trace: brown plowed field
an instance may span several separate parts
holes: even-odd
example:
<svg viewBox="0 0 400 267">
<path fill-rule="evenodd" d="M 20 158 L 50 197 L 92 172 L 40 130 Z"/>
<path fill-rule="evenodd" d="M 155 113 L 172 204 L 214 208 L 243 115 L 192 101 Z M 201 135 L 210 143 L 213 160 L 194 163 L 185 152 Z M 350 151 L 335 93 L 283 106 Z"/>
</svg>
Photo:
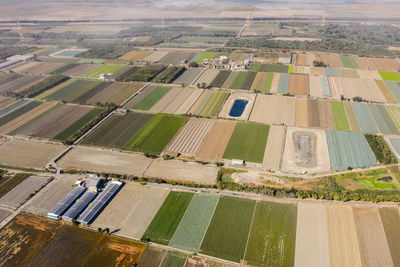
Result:
<svg viewBox="0 0 400 267">
<path fill-rule="evenodd" d="M 230 139 L 234 129 L 236 125 L 235 121 L 218 120 L 215 124 L 214 127 L 211 131 L 197 155 L 198 160 L 199 159 L 216 161 L 220 161 L 221 158 Z"/>
<path fill-rule="evenodd" d="M 359 74 L 358 74 L 357 70 L 353 69 L 338 69 L 339 77 L 352 78 L 360 78 Z"/>
<path fill-rule="evenodd" d="M 351 130 L 352 131 L 357 132 L 361 132 L 361 128 L 360 127 L 356 116 L 352 106 L 350 102 L 343 102 L 347 117 Z"/>
<path fill-rule="evenodd" d="M 350 99 L 357 96 L 361 97 L 367 100 L 379 102 L 388 102 L 374 80 L 369 79 L 344 78 L 339 78 L 340 83 L 343 89 L 344 97 Z"/>
<path fill-rule="evenodd" d="M 193 88 L 183 88 L 181 91 L 162 111 L 164 113 L 168 113 L 172 114 L 176 112 L 178 108 L 180 108 L 185 100 L 191 95 L 194 90 Z"/>
<path fill-rule="evenodd" d="M 264 84 L 268 74 L 267 72 L 258 72 L 255 77 L 251 86 L 251 91 L 258 91 L 262 92 L 263 90 Z"/>
<path fill-rule="evenodd" d="M 391 257 L 385 234 L 378 210 L 376 207 L 371 208 L 369 207 L 353 207 L 353 211 L 358 243 L 361 257 L 361 262 L 363 266 L 394 266 Z"/>
<path fill-rule="evenodd" d="M 278 88 L 279 84 L 280 77 L 280 73 L 274 73 L 274 74 L 270 90 L 271 93 L 277 93 Z"/>
<path fill-rule="evenodd" d="M 166 108 L 169 104 L 175 100 L 184 89 L 185 88 L 174 87 L 152 107 L 149 111 L 155 113 L 159 113 Z"/>
<path fill-rule="evenodd" d="M 308 75 L 298 74 L 292 74 L 290 75 L 289 88 L 289 94 L 300 95 L 308 95 L 309 93 L 309 80 Z"/>
<path fill-rule="evenodd" d="M 318 103 L 318 107 L 319 123 L 319 127 L 329 129 L 336 129 L 334 118 L 330 101 L 328 100 L 320 100 L 319 98 Z"/>
<path fill-rule="evenodd" d="M 363 70 L 359 69 L 357 70 L 360 78 L 363 79 L 371 79 L 382 80 L 382 78 L 377 71 Z"/>
<path fill-rule="evenodd" d="M 294 66 L 293 69 L 293 73 L 303 74 L 307 74 L 309 75 L 311 71 L 310 68 L 311 67 L 305 66 Z"/>
<path fill-rule="evenodd" d="M 322 90 L 321 77 L 319 76 L 309 76 L 310 82 L 310 96 L 313 97 L 317 97 L 321 98 L 323 97 Z"/>
<path fill-rule="evenodd" d="M 109 98 L 105 101 L 107 102 L 111 102 L 116 104 L 119 105 L 121 104 L 135 93 L 141 88 L 144 86 L 144 83 L 129 83 L 129 84 L 125 86 L 125 87 L 114 94 Z"/>
<path fill-rule="evenodd" d="M 98 102 L 102 103 L 107 101 L 107 99 L 121 90 L 127 85 L 120 83 L 111 83 L 110 85 L 103 90 L 102 90 L 98 93 L 92 97 L 87 100 L 86 102 L 90 104 L 95 104 Z"/>
<path fill-rule="evenodd" d="M 313 54 L 299 54 L 301 53 L 297 54 L 297 59 L 295 64 L 298 65 L 308 66 L 312 66 L 313 63 L 312 63 L 315 59 L 316 56 Z"/>
<path fill-rule="evenodd" d="M 57 144 L 53 144 L 17 139 L 13 139 L 1 145 L 0 146 L 0 163 L 16 166 L 37 168 L 41 168 L 45 167 L 48 162 L 55 156 L 65 148 L 65 146 Z"/>
<path fill-rule="evenodd" d="M 297 223 L 296 245 L 295 254 L 295 266 L 298 267 L 311 267 L 309 266 L 329 267 L 329 257 L 327 219 L 326 210 L 323 205 L 315 204 L 299 204 L 298 208 Z"/>
<path fill-rule="evenodd" d="M 281 161 L 283 153 L 286 133 L 286 127 L 282 126 L 272 125 L 269 132 L 267 143 L 264 155 L 263 164 L 263 170 L 280 170 L 281 166 Z"/>
<path fill-rule="evenodd" d="M 314 76 L 320 76 L 325 75 L 325 72 L 323 67 L 311 67 L 310 74 Z"/>
<path fill-rule="evenodd" d="M 308 126 L 307 113 L 307 98 L 297 98 L 296 101 L 296 126 L 301 127 L 306 127 Z"/>
<path fill-rule="evenodd" d="M 196 83 L 201 83 L 199 84 L 205 83 L 207 87 L 208 86 L 209 86 L 216 76 L 218 75 L 219 71 L 220 70 L 214 69 L 208 69 L 204 71 L 204 72 L 197 81 Z"/>
<path fill-rule="evenodd" d="M 356 230 L 351 206 L 335 206 L 326 206 L 327 212 L 328 240 L 330 255 L 330 266 L 355 267 L 361 266 L 361 261 L 357 241 Z"/>
<path fill-rule="evenodd" d="M 392 59 L 374 58 L 369 58 L 359 57 L 360 60 L 364 66 L 365 69 L 372 70 L 392 71 L 398 71 L 400 67 L 400 63 L 396 60 Z"/>
<path fill-rule="evenodd" d="M 195 156 L 206 139 L 211 130 L 215 124 L 215 120 L 192 118 L 187 121 L 187 122 L 175 136 L 165 149 L 165 151 L 170 152 L 180 153 L 187 156 Z"/>
<path fill-rule="evenodd" d="M 102 66 L 102 64 L 81 64 L 68 70 L 62 73 L 64 75 L 70 76 L 81 77 L 90 72 Z"/>
<path fill-rule="evenodd" d="M 24 72 L 28 69 L 32 67 L 38 66 L 40 63 L 41 62 L 31 61 L 29 62 L 24 63 L 26 64 L 20 65 L 12 69 L 12 71 L 17 72 Z"/>
<path fill-rule="evenodd" d="M 204 91 L 203 89 L 193 89 L 193 91 L 192 92 L 174 113 L 177 114 L 186 114 L 188 111 L 193 105 Z"/>
<path fill-rule="evenodd" d="M 41 62 L 41 64 L 39 65 L 37 65 L 26 70 L 29 72 L 35 74 L 39 74 L 44 73 L 63 64 L 64 63 L 56 62 Z"/>
<path fill-rule="evenodd" d="M 315 60 L 320 61 L 321 61 L 325 64 L 330 67 L 341 67 L 343 66 L 340 58 L 339 55 L 333 54 L 320 54 L 322 55 L 317 55 Z"/>
<path fill-rule="evenodd" d="M 307 118 L 308 121 L 307 124 L 309 127 L 319 127 L 320 123 L 319 124 L 318 106 L 318 100 L 316 99 L 309 99 L 307 105 L 307 113 L 308 111 Z"/>
<path fill-rule="evenodd" d="M 151 55 L 154 52 L 150 51 L 132 51 L 130 52 L 129 52 L 120 57 L 120 59 L 132 61 L 140 61 Z"/>
<path fill-rule="evenodd" d="M 384 96 L 389 103 L 397 103 L 396 99 L 394 97 L 390 91 L 385 84 L 383 80 L 375 80 L 376 84 L 381 91 Z"/>
<path fill-rule="evenodd" d="M 63 105 L 29 125 L 21 130 L 17 132 L 17 135 L 22 135 L 36 137 L 48 138 L 50 139 L 54 137 L 59 133 L 65 129 L 86 114 L 93 108 L 75 105 Z"/>
<path fill-rule="evenodd" d="M 340 78 L 336 77 L 328 77 L 329 87 L 330 87 L 331 95 L 333 98 L 337 98 L 340 99 L 341 95 L 344 95 L 344 90 L 340 81 L 341 81 Z"/>
<path fill-rule="evenodd" d="M 255 122 L 266 123 L 279 124 L 283 123 L 289 126 L 294 126 L 296 117 L 296 99 L 293 97 L 270 95 L 258 94 L 251 114 L 249 120 Z"/>
<path fill-rule="evenodd" d="M 28 112 L 9 122 L 0 127 L 0 134 L 6 134 L 16 129 L 44 112 L 57 105 L 57 102 L 48 102 L 40 105 L 36 107 Z"/>
</svg>

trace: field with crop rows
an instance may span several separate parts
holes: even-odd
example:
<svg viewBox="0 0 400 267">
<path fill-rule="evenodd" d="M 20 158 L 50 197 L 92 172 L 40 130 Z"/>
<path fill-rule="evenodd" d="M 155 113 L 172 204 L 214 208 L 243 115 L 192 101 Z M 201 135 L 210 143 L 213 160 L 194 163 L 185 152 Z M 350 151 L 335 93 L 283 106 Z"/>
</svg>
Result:
<svg viewBox="0 0 400 267">
<path fill-rule="evenodd" d="M 289 89 L 288 93 L 295 95 L 308 95 L 309 93 L 309 76 L 307 75 L 295 74 L 291 74 L 290 76 Z"/>
<path fill-rule="evenodd" d="M 296 103 L 296 99 L 292 97 L 279 96 L 275 95 L 269 95 L 259 94 L 256 99 L 254 106 L 249 119 L 251 121 L 263 123 L 279 124 L 283 123 L 290 126 L 295 126 L 295 114 L 296 112 L 295 107 Z"/>
<path fill-rule="evenodd" d="M 363 133 L 375 134 L 379 132 L 376 125 L 367 105 L 367 104 L 356 103 L 352 103 L 352 106 L 356 115 L 358 122 Z"/>
<path fill-rule="evenodd" d="M 37 107 L 42 103 L 38 101 L 31 101 L 23 100 L 21 101 L 17 101 L 0 111 L 0 122 L 0 126 L 4 126 L 9 123 L 13 121 L 19 117 L 29 112 Z"/>
<path fill-rule="evenodd" d="M 342 63 L 343 67 L 348 68 L 359 68 L 359 64 L 358 66 L 356 59 L 353 57 L 352 56 L 340 55 L 340 59 Z"/>
<path fill-rule="evenodd" d="M 112 73 L 116 72 L 124 67 L 123 65 L 104 65 L 96 69 L 85 74 L 84 77 L 90 78 L 94 78 L 96 79 L 100 77 L 100 75 L 105 74 Z"/>
<path fill-rule="evenodd" d="M 62 100 L 72 100 L 77 97 L 93 88 L 95 86 L 99 84 L 100 82 L 95 81 L 83 80 L 77 80 L 75 81 L 67 84 L 63 87 L 60 88 L 56 91 L 43 98 L 46 100 L 52 101 L 55 100 L 59 101 Z"/>
<path fill-rule="evenodd" d="M 279 82 L 277 90 L 277 93 L 282 94 L 287 94 L 289 92 L 289 88 L 290 76 L 292 75 L 285 73 L 281 73 L 280 76 Z"/>
<path fill-rule="evenodd" d="M 151 109 L 154 105 L 170 91 L 171 87 L 164 87 L 160 86 L 158 87 L 157 87 L 153 90 L 139 102 L 134 106 L 133 105 L 133 109 L 138 110 L 143 110 L 147 111 Z"/>
<path fill-rule="evenodd" d="M 230 89 L 240 89 L 249 90 L 251 86 L 256 75 L 256 72 L 248 71 L 244 71 L 246 72 L 240 72 L 233 82 L 232 83 L 230 87 Z"/>
<path fill-rule="evenodd" d="M 273 72 L 284 73 L 288 73 L 289 67 L 288 65 L 278 64 L 265 64 L 256 62 L 255 64 L 254 62 L 250 68 L 250 70 L 251 70 L 263 72 Z"/>
<path fill-rule="evenodd" d="M 390 116 L 387 112 L 385 108 L 385 106 L 381 105 L 369 104 L 368 106 L 375 121 L 379 129 L 379 132 L 385 134 L 399 135 L 400 133 L 397 128 Z"/>
<path fill-rule="evenodd" d="M 400 223 L 400 215 L 397 208 L 393 207 L 383 207 L 378 209 L 381 217 L 382 223 L 388 244 L 391 254 L 393 260 L 394 266 L 400 265 L 400 256 L 397 252 L 400 245 L 400 231 L 398 226 Z"/>
<path fill-rule="evenodd" d="M 400 130 L 400 107 L 394 106 L 385 106 L 388 113 L 399 130 Z"/>
<path fill-rule="evenodd" d="M 216 87 L 220 88 L 228 77 L 230 75 L 231 71 L 227 71 L 223 70 L 218 73 L 218 74 L 210 84 L 210 87 Z"/>
<path fill-rule="evenodd" d="M 204 70 L 201 68 L 189 68 L 175 80 L 174 81 L 173 83 L 176 84 L 182 85 L 189 86 L 193 84 L 202 72 Z"/>
<path fill-rule="evenodd" d="M 220 91 L 213 92 L 213 93 L 211 97 L 199 114 L 199 115 L 203 116 L 207 116 L 216 117 L 220 111 L 223 105 L 227 98 L 228 98 L 229 94 L 228 92 Z"/>
<path fill-rule="evenodd" d="M 89 73 L 101 67 L 103 65 L 99 64 L 81 64 L 77 65 L 72 68 L 65 70 L 67 71 L 62 72 L 63 75 L 74 77 L 82 77 L 87 73 Z"/>
<path fill-rule="evenodd" d="M 344 131 L 350 131 L 350 127 L 348 122 L 347 119 L 346 113 L 344 108 L 343 103 L 342 103 L 338 101 L 331 101 L 332 110 L 335 122 L 336 128 L 337 130 Z"/>
</svg>

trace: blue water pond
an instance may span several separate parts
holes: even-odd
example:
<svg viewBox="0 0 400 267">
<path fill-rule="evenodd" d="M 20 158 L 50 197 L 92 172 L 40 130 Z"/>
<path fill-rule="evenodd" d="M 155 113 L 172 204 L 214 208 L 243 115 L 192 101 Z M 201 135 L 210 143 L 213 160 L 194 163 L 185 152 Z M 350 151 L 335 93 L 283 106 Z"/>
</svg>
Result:
<svg viewBox="0 0 400 267">
<path fill-rule="evenodd" d="M 234 117 L 240 117 L 242 114 L 245 108 L 248 103 L 248 101 L 243 99 L 236 99 L 233 104 L 231 109 L 229 113 L 229 116 Z"/>
</svg>

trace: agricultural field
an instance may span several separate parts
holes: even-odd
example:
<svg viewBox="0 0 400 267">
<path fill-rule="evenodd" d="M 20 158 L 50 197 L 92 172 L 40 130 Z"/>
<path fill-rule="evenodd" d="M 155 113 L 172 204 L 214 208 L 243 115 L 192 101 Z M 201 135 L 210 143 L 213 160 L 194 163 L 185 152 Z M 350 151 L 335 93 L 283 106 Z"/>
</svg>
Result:
<svg viewBox="0 0 400 267">
<path fill-rule="evenodd" d="M 84 77 L 98 79 L 103 74 L 113 73 L 116 72 L 124 67 L 123 65 L 115 65 L 107 64 L 109 65 L 104 65 L 85 74 Z"/>
<path fill-rule="evenodd" d="M 321 77 L 319 76 L 309 76 L 310 95 L 312 97 L 316 97 L 321 98 L 323 97 L 322 88 L 322 84 Z M 328 84 L 328 88 L 329 90 L 329 86 Z M 330 92 L 329 93 L 330 95 Z"/>
<path fill-rule="evenodd" d="M 349 102 L 344 102 L 343 104 L 347 117 L 350 127 L 351 131 L 356 132 L 361 132 L 361 128 L 360 127 L 355 113 L 351 103 Z"/>
<path fill-rule="evenodd" d="M 186 210 L 193 197 L 193 193 L 171 191 L 168 195 L 164 202 L 150 224 L 146 231 L 143 235 L 142 240 L 146 240 L 157 243 L 168 245 Z"/>
<path fill-rule="evenodd" d="M 127 142 L 123 148 L 125 150 L 147 153 L 160 154 L 172 138 L 185 122 L 186 118 L 179 116 L 175 115 L 157 114 L 135 135 Z"/>
<path fill-rule="evenodd" d="M 400 103 L 400 88 L 399 84 L 393 81 L 384 81 L 385 84 L 390 91 L 390 92 L 396 100 L 396 101 Z"/>
<path fill-rule="evenodd" d="M 6 83 L 7 79 L 2 81 L 0 85 L 0 94 L 5 94 L 13 92 L 17 92 L 17 93 L 27 88 L 36 83 L 40 82 L 43 78 L 44 77 L 36 76 L 15 76 L 11 78 L 17 77 L 17 79 L 12 79 L 11 81 L 7 82 Z"/>
<path fill-rule="evenodd" d="M 200 116 L 211 117 L 217 117 L 222 107 L 229 95 L 229 93 L 224 91 L 216 91 L 212 93 L 212 95 L 208 101 L 204 106 L 204 107 L 199 114 Z"/>
<path fill-rule="evenodd" d="M 273 73 L 259 72 L 258 72 L 255 77 L 251 86 L 250 90 L 252 91 L 259 92 L 263 92 L 268 93 L 270 90 L 273 78 Z"/>
<path fill-rule="evenodd" d="M 196 53 L 189 52 L 173 51 L 174 52 L 169 52 L 157 62 L 168 65 L 173 64 L 171 65 L 176 65 L 188 62 L 192 60 L 196 54 Z"/>
<path fill-rule="evenodd" d="M 188 114 L 199 115 L 200 113 L 204 108 L 207 103 L 211 98 L 214 92 L 213 90 L 203 90 L 202 94 L 199 96 L 195 102 L 190 108 L 187 112 Z"/>
<path fill-rule="evenodd" d="M 400 74 L 396 72 L 389 72 L 379 71 L 379 73 L 383 80 L 388 81 L 400 81 Z"/>
<path fill-rule="evenodd" d="M 192 199 L 173 236 L 169 243 L 169 246 L 179 249 L 195 253 L 199 250 L 201 243 L 206 232 L 209 224 L 216 208 L 219 198 L 217 195 L 207 194 L 195 194 Z"/>
<path fill-rule="evenodd" d="M 208 69 L 203 72 L 203 73 L 197 81 L 196 84 L 204 85 L 203 84 L 203 83 L 208 87 L 210 86 L 212 82 L 216 77 L 219 73 L 219 70 L 215 69 Z"/>
<path fill-rule="evenodd" d="M 308 107 L 308 99 L 306 98 L 296 98 L 296 126 L 299 127 L 307 127 L 308 125 L 308 111 L 307 113 Z"/>
<path fill-rule="evenodd" d="M 339 77 L 339 74 L 338 69 L 329 67 L 325 67 L 327 68 L 324 68 L 325 74 L 327 77 Z"/>
<path fill-rule="evenodd" d="M 99 64 L 80 64 L 63 72 L 61 73 L 64 75 L 72 77 L 82 77 L 87 73 L 89 73 L 101 67 L 103 65 Z"/>
<path fill-rule="evenodd" d="M 398 227 L 400 220 L 400 215 L 397 208 L 393 207 L 380 207 L 379 211 L 382 223 L 385 233 L 388 244 L 391 254 L 394 266 L 400 265 L 400 257 L 396 250 L 399 248 L 400 237 L 400 233 Z"/>
<path fill-rule="evenodd" d="M 268 139 L 264 154 L 263 165 L 263 170 L 281 170 L 281 161 L 284 150 L 285 139 L 286 133 L 286 127 L 284 126 L 271 125 L 268 137 Z"/>
<path fill-rule="evenodd" d="M 240 72 L 230 86 L 230 89 L 238 89 L 249 90 L 257 73 L 256 72 L 248 71 L 243 71 L 241 72 Z"/>
<path fill-rule="evenodd" d="M 194 61 L 199 64 L 200 63 L 204 61 L 204 60 L 208 60 L 213 59 L 216 55 L 217 57 L 217 53 L 215 52 L 204 52 Z"/>
<path fill-rule="evenodd" d="M 182 254 L 178 252 L 172 251 L 168 251 L 163 260 L 161 267 L 168 267 L 170 266 L 183 267 L 185 264 L 187 256 L 186 254 Z"/>
<path fill-rule="evenodd" d="M 330 67 L 343 67 L 342 62 L 339 56 L 340 55 L 334 54 L 318 54 L 320 55 L 316 55 L 315 60 L 317 61 L 321 61 L 325 64 Z"/>
<path fill-rule="evenodd" d="M 400 67 L 400 63 L 396 60 L 395 59 L 375 58 L 360 57 L 358 58 L 362 64 L 364 69 L 378 71 L 390 71 L 394 72 L 398 71 Z"/>
<path fill-rule="evenodd" d="M 374 119 L 379 129 L 379 132 L 384 134 L 399 135 L 400 133 L 395 124 L 388 113 L 385 108 L 385 106 L 381 105 L 369 104 L 368 106 Z"/>
<path fill-rule="evenodd" d="M 251 65 L 250 70 L 253 70 L 259 72 L 271 72 L 284 73 L 288 73 L 289 69 L 289 67 L 288 65 L 278 64 L 267 64 L 255 62 Z"/>
<path fill-rule="evenodd" d="M 209 87 L 214 87 L 221 88 L 224 83 L 229 76 L 230 76 L 231 72 L 232 71 L 221 70 L 223 71 L 219 71 L 219 72 L 210 84 Z"/>
<path fill-rule="evenodd" d="M 176 79 L 172 82 L 175 84 L 183 85 L 188 86 L 193 85 L 196 81 L 199 76 L 203 71 L 203 69 L 201 68 L 188 68 L 187 70 Z"/>
<path fill-rule="evenodd" d="M 153 53 L 152 51 L 133 51 L 129 52 L 120 57 L 120 59 L 130 61 L 136 62 L 138 61 L 142 61 Z"/>
<path fill-rule="evenodd" d="M 124 115 L 114 115 L 105 122 L 87 137 L 83 140 L 82 144 L 91 145 L 110 147 L 117 148 L 122 148 L 129 140 L 133 136 L 154 116 L 150 114 L 146 114 L 131 112 Z"/>
<path fill-rule="evenodd" d="M 335 123 L 336 129 L 342 131 L 350 131 L 350 127 L 348 122 L 347 119 L 346 112 L 342 102 L 336 101 L 331 101 L 331 105 Z"/>
<path fill-rule="evenodd" d="M 71 102 L 73 101 L 80 96 L 89 91 L 101 83 L 101 82 L 97 81 L 81 80 L 76 80 L 75 82 L 69 83 L 43 98 L 46 100 L 51 101 L 57 100 L 55 101 L 61 101 L 63 100 Z"/>
<path fill-rule="evenodd" d="M 152 246 L 148 246 L 140 259 L 138 263 L 138 266 L 152 266 L 156 267 L 160 266 L 168 251 L 164 249 L 159 247 Z"/>
<path fill-rule="evenodd" d="M 390 91 L 390 89 L 386 86 L 384 81 L 380 80 L 375 80 L 375 81 L 377 85 L 381 91 L 382 93 L 385 97 L 387 101 L 387 102 L 392 103 L 397 103 L 395 98 Z"/>
<path fill-rule="evenodd" d="M 222 88 L 227 89 L 231 88 L 232 83 L 234 82 L 241 72 L 237 71 L 231 71 L 229 75 L 224 82 L 221 87 Z"/>
<path fill-rule="evenodd" d="M 241 159 L 247 162 L 263 163 L 265 149 L 267 142 L 269 130 L 269 125 L 265 125 L 253 123 L 238 122 L 227 146 L 224 153 L 223 158 L 228 159 Z"/>
<path fill-rule="evenodd" d="M 338 69 L 338 71 L 339 77 L 348 78 L 360 78 L 359 74 L 357 70 L 349 69 Z"/>
<path fill-rule="evenodd" d="M 146 111 L 150 110 L 153 106 L 171 90 L 171 87 L 164 87 L 161 86 L 157 87 L 153 90 L 139 102 L 134 106 L 132 108 L 135 110 L 142 110 Z"/>
<path fill-rule="evenodd" d="M 201 246 L 199 253 L 237 262 L 244 258 L 248 238 L 256 202 L 253 200 L 223 196 L 220 199 Z"/>
<path fill-rule="evenodd" d="M 0 113 L 0 126 L 4 126 L 13 121 L 19 117 L 24 115 L 25 114 L 30 112 L 36 108 L 42 103 L 38 101 L 23 100 L 21 101 L 17 101 L 1 110 Z"/>
<path fill-rule="evenodd" d="M 378 129 L 370 112 L 367 104 L 356 103 L 352 103 L 352 106 L 356 116 L 361 129 L 363 133 L 376 134 L 377 134 L 379 130 Z"/>
<path fill-rule="evenodd" d="M 188 88 L 177 87 L 173 87 L 170 91 L 154 105 L 152 107 L 148 112 L 157 113 L 165 112 L 163 111 L 169 107 L 172 102 L 175 102 L 175 106 L 176 104 L 175 100 L 184 92 L 188 93 L 191 89 L 185 90 Z M 177 106 L 174 107 L 177 108 Z"/>
<path fill-rule="evenodd" d="M 215 120 L 204 119 L 194 118 L 190 118 L 178 133 L 174 137 L 165 149 L 164 151 L 168 153 L 179 154 L 177 153 L 190 157 L 194 157 L 199 152 L 200 148 L 206 139 L 211 130 L 214 126 Z"/>
<path fill-rule="evenodd" d="M 241 93 L 232 93 L 228 98 L 226 101 L 219 114 L 219 117 L 226 118 L 233 118 L 241 120 L 248 120 L 249 116 L 255 100 L 256 96 L 255 94 Z M 244 103 L 246 103 L 244 107 L 236 107 L 237 103 L 237 101 L 247 101 Z"/>
<path fill-rule="evenodd" d="M 279 82 L 277 90 L 277 93 L 281 94 L 285 94 L 289 93 L 289 88 L 290 78 L 291 74 L 285 73 L 281 73 L 280 75 Z"/>
<path fill-rule="evenodd" d="M 297 208 L 295 205 L 260 201 L 256 203 L 256 205 L 252 225 L 244 259 L 247 264 L 255 266 L 293 266 L 295 254 L 296 236 Z"/>
<path fill-rule="evenodd" d="M 158 87 L 154 86 L 148 85 L 150 86 L 146 86 L 144 89 L 140 90 L 142 91 L 126 103 L 124 107 L 130 109 L 131 109 L 134 107 L 149 95 Z"/>
<path fill-rule="evenodd" d="M 0 198 L 7 194 L 10 191 L 21 183 L 31 175 L 28 173 L 14 173 L 16 174 L 8 173 L 3 173 L 2 171 L 1 175 L 0 184 Z"/>
<path fill-rule="evenodd" d="M 379 88 L 374 80 L 361 79 L 351 78 L 339 78 L 340 83 L 343 90 L 343 94 L 345 98 L 351 99 L 354 97 L 361 97 L 364 99 L 376 102 L 381 102 L 385 103 L 387 101 L 381 90 Z"/>
<path fill-rule="evenodd" d="M 360 133 L 352 132 L 345 132 L 339 131 L 327 130 L 326 132 L 328 145 L 331 164 L 331 168 L 335 170 L 345 170 L 349 168 L 360 168 L 364 167 L 373 166 L 377 164 L 376 158 L 373 152 L 364 136 Z"/>
<path fill-rule="evenodd" d="M 39 168 L 44 168 L 50 160 L 66 147 L 62 145 L 39 142 L 30 141 L 21 139 L 12 139 L 1 145 L 0 146 L 0 162 L 7 165 L 24 167 Z"/>
<path fill-rule="evenodd" d="M 302 74 L 308 74 L 308 76 L 311 72 L 311 68 L 307 66 L 293 66 L 293 71 L 292 71 L 293 73 Z"/>
<path fill-rule="evenodd" d="M 295 74 L 291 74 L 290 77 L 289 87 L 288 90 L 289 94 L 296 95 L 308 95 L 309 93 L 309 76 L 307 75 Z"/>
<path fill-rule="evenodd" d="M 340 59 L 342 63 L 343 67 L 348 68 L 358 68 L 360 67 L 358 63 L 357 62 L 356 58 L 352 56 L 340 55 Z"/>
<path fill-rule="evenodd" d="M 154 63 L 159 62 L 164 56 L 168 54 L 168 52 L 166 51 L 154 51 L 152 54 L 144 58 L 143 61 L 148 61 Z"/>
<path fill-rule="evenodd" d="M 165 107 L 165 108 L 161 110 L 162 113 L 179 114 L 185 114 L 187 110 L 191 107 L 194 101 L 198 98 L 200 92 L 201 95 L 202 90 L 201 90 L 195 94 L 194 99 L 190 96 L 195 92 L 193 91 L 198 90 L 200 89 L 188 88 L 179 88 L 177 96 L 170 101 Z"/>
</svg>

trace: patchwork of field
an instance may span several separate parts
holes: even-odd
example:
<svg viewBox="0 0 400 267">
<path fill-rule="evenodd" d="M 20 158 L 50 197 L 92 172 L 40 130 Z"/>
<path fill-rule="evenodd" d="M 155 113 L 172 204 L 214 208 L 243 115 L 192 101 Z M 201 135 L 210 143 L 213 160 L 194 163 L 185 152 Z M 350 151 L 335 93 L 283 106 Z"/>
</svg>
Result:
<svg viewBox="0 0 400 267">
<path fill-rule="evenodd" d="M 269 92 L 272 84 L 272 82 L 274 75 L 273 73 L 261 72 L 257 72 L 250 89 L 251 91 L 262 92 Z"/>
<path fill-rule="evenodd" d="M 281 170 L 288 173 L 302 173 L 305 171 L 308 173 L 320 173 L 330 171 L 330 165 L 328 147 L 326 139 L 325 131 L 321 130 L 308 130 L 300 128 L 288 127 L 286 131 L 286 135 L 285 150 L 283 154 Z"/>
<path fill-rule="evenodd" d="M 383 80 L 390 81 L 400 81 L 400 74 L 396 72 L 389 72 L 379 71 L 379 73 Z"/>
<path fill-rule="evenodd" d="M 189 52 L 173 51 L 171 52 L 169 52 L 163 57 L 159 60 L 159 63 L 168 65 L 172 64 L 174 65 L 181 64 L 184 62 L 189 62 L 193 59 L 196 54 L 196 53 Z"/>
<path fill-rule="evenodd" d="M 6 94 L 12 92 L 19 92 L 29 87 L 34 84 L 39 82 L 45 78 L 38 76 L 28 76 L 14 75 L 16 76 L 11 76 L 11 77 L 0 82 L 0 94 Z"/>
<path fill-rule="evenodd" d="M 219 117 L 226 118 L 232 118 L 240 120 L 248 120 L 251 111 L 255 100 L 256 96 L 255 94 L 243 93 L 232 93 L 228 98 L 226 101 L 219 114 Z M 235 114 L 231 114 L 231 112 L 235 112 L 235 110 L 232 110 L 236 100 L 243 100 L 247 101 L 247 102 L 242 112 L 239 117 Z"/>
<path fill-rule="evenodd" d="M 243 71 L 238 74 L 231 84 L 229 88 L 232 89 L 236 89 L 249 90 L 257 73 L 256 72 L 248 71 Z"/>
<path fill-rule="evenodd" d="M 400 66 L 400 63 L 396 60 L 392 59 L 378 58 L 370 58 L 360 57 L 358 58 L 362 64 L 364 69 L 378 71 L 378 70 L 385 71 L 398 71 Z"/>
<path fill-rule="evenodd" d="M 367 104 L 356 103 L 352 103 L 352 106 L 354 110 L 354 112 L 356 116 L 360 127 L 363 133 L 375 134 L 379 132 L 379 131 L 373 118 L 370 112 Z"/>
<path fill-rule="evenodd" d="M 48 162 L 65 148 L 65 146 L 58 144 L 53 144 L 41 142 L 35 142 L 26 140 L 18 139 L 11 139 L 5 143 L 0 146 L 0 162 L 7 165 L 36 168 L 41 168 L 45 167 Z"/>
<path fill-rule="evenodd" d="M 397 251 L 399 247 L 400 237 L 400 233 L 398 227 L 397 227 L 400 222 L 400 216 L 398 208 L 394 207 L 383 207 L 379 208 L 379 212 L 389 248 L 392 258 L 394 266 L 397 266 L 400 262 L 400 257 Z"/>
<path fill-rule="evenodd" d="M 334 54 L 318 54 L 320 55 L 316 55 L 315 60 L 317 61 L 321 61 L 325 64 L 330 67 L 343 67 L 342 62 L 339 56 L 340 55 Z"/>
<path fill-rule="evenodd" d="M 221 71 L 219 71 L 219 72 L 212 82 L 211 82 L 209 86 L 212 87 L 218 87 L 218 88 L 222 87 L 227 78 L 230 76 L 231 71 L 223 70 Z"/>
<path fill-rule="evenodd" d="M 186 88 L 187 90 L 185 91 L 190 92 L 191 92 L 190 95 L 182 94 L 184 98 L 183 99 L 181 95 L 178 99 L 175 99 L 174 104 L 175 106 L 176 104 L 176 102 L 179 101 L 181 102 L 180 106 L 178 102 L 178 107 L 174 113 L 177 114 L 186 114 L 203 93 L 205 91 L 202 89 L 196 89 Z M 182 102 L 183 100 L 183 104 Z"/>
<path fill-rule="evenodd" d="M 177 98 L 180 94 L 181 93 L 185 91 L 188 92 L 188 91 L 184 89 L 188 89 L 187 88 L 175 87 L 170 90 L 156 103 L 149 109 L 149 112 L 156 113 L 162 112 L 165 109 Z"/>
<path fill-rule="evenodd" d="M 182 74 L 176 79 L 172 82 L 175 84 L 183 85 L 188 86 L 193 85 L 196 81 L 197 79 L 203 71 L 203 69 L 201 68 L 188 68 L 190 69 L 186 69 L 184 73 Z"/>
<path fill-rule="evenodd" d="M 159 86 L 161 87 L 146 87 L 146 91 L 145 91 L 137 96 L 137 97 L 142 99 L 136 99 L 136 97 L 126 105 L 129 107 L 136 102 L 137 102 L 137 104 L 131 107 L 136 110 L 142 110 L 147 111 L 149 110 L 168 93 L 171 89 L 171 87 L 165 87 Z"/>
</svg>

